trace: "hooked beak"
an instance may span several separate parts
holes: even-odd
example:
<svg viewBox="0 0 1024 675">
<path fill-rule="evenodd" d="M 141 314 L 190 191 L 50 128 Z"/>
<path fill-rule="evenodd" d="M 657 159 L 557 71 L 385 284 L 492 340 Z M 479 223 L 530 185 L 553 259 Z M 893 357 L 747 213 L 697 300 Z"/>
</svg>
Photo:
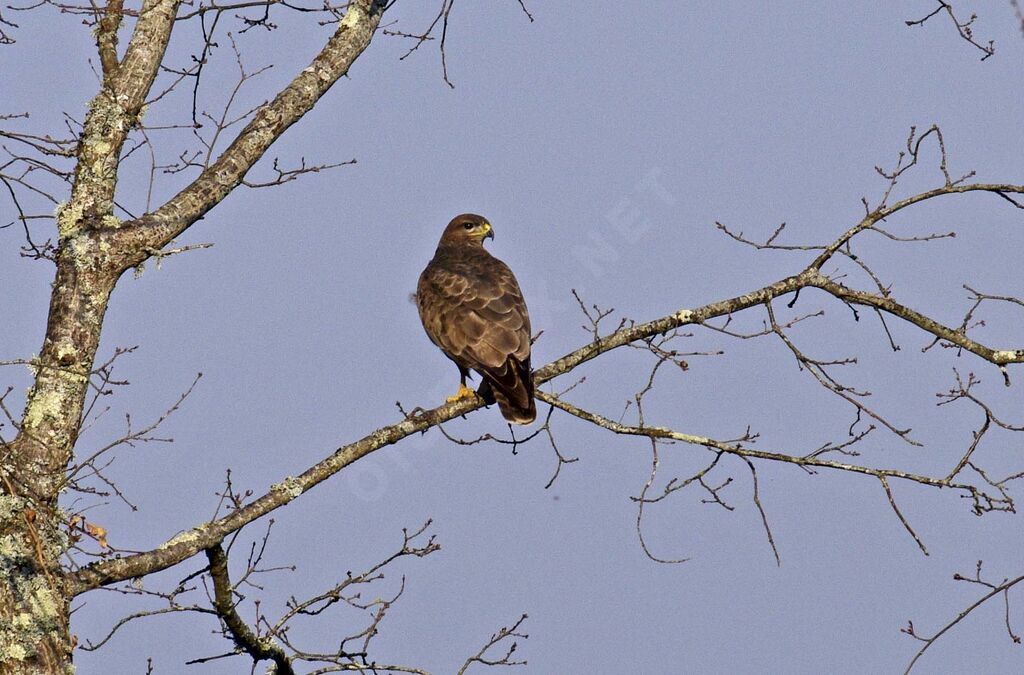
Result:
<svg viewBox="0 0 1024 675">
<path fill-rule="evenodd" d="M 486 230 L 483 236 L 483 239 L 494 239 L 495 237 L 494 231 L 492 227 L 489 222 L 486 225 Z"/>
</svg>

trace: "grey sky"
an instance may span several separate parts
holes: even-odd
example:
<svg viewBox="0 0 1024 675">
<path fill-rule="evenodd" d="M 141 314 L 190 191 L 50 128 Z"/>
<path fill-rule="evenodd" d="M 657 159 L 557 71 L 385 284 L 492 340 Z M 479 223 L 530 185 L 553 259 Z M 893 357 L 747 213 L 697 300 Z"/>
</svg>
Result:
<svg viewBox="0 0 1024 675">
<path fill-rule="evenodd" d="M 111 471 L 140 511 L 113 502 L 87 512 L 123 548 L 149 548 L 210 516 L 227 467 L 238 487 L 261 491 L 399 415 L 394 404 L 434 406 L 458 387 L 457 372 L 424 336 L 409 296 L 449 217 L 468 210 L 488 216 L 498 235 L 488 248 L 515 269 L 541 337 L 533 351 L 537 367 L 587 342 L 571 292 L 640 321 L 745 292 L 804 267 L 808 255 L 750 251 L 715 230 L 715 220 L 759 238 L 785 220 L 788 242 L 825 243 L 849 227 L 885 187 L 873 167 L 892 165 L 912 126 L 942 125 L 954 175 L 977 169 L 980 180 L 1022 181 L 1024 43 L 1009 3 L 960 3 L 961 13 L 978 10 L 977 36 L 996 40 L 997 54 L 984 62 L 942 16 L 919 29 L 904 26 L 935 3 L 782 2 L 529 3 L 534 24 L 511 2 L 456 3 L 448 38 L 449 90 L 433 44 L 400 63 L 404 43 L 379 35 L 349 74 L 271 150 L 287 162 L 359 160 L 350 166 L 268 190 L 238 190 L 178 243 L 216 243 L 120 282 L 107 317 L 101 359 L 118 346 L 141 346 L 120 367 L 132 386 L 112 399 L 112 412 L 78 444 L 84 450 L 117 436 L 124 411 L 143 422 L 159 414 L 203 371 L 197 390 L 164 429 L 176 442 L 123 452 Z M 379 659 L 450 673 L 498 628 L 529 612 L 519 652 L 535 673 L 708 672 L 900 672 L 919 645 L 898 631 L 910 619 L 927 634 L 980 594 L 951 579 L 982 559 L 994 580 L 1022 573 L 1020 522 L 1007 514 L 971 515 L 968 504 L 948 494 L 895 484 L 900 504 L 933 555 L 925 558 L 892 513 L 877 480 L 758 464 L 762 497 L 783 561 L 777 568 L 750 496 L 749 471 L 735 458 L 720 472 L 733 512 L 700 503 L 701 493 L 685 492 L 650 509 L 644 534 L 656 555 L 693 558 L 681 566 L 648 561 L 637 540 L 633 502 L 650 471 L 649 446 L 555 415 L 554 430 L 563 453 L 580 458 L 546 491 L 555 455 L 539 438 L 514 455 L 503 445 L 454 446 L 434 430 L 372 455 L 275 514 L 268 562 L 298 568 L 265 578 L 264 609 L 273 617 L 289 596 L 313 593 L 398 547 L 402 530 L 432 518 L 443 551 L 402 565 L 407 590 L 382 626 L 374 653 Z M 918 330 L 889 322 L 902 351 L 893 355 L 876 319 L 809 292 L 787 316 L 826 308 L 826 317 L 792 332 L 803 348 L 820 357 L 862 356 L 849 381 L 874 391 L 873 404 L 914 429 L 923 449 L 878 433 L 859 461 L 939 472 L 952 466 L 980 419 L 966 405 L 935 409 L 935 392 L 949 388 L 954 366 L 982 377 L 982 391 L 1010 421 L 1022 422 L 1021 371 L 1007 390 L 995 368 L 945 349 L 919 352 L 928 341 Z M 691 351 L 727 350 L 723 357 L 691 356 L 689 371 L 662 372 L 648 422 L 730 439 L 752 424 L 764 448 L 799 454 L 843 435 L 852 415 L 810 379 L 776 340 L 730 341 L 704 331 L 683 343 Z M 904 302 L 955 325 L 968 305 L 963 282 L 990 293 L 1023 295 L 1021 214 L 991 195 L 926 204 L 889 225 L 904 235 L 956 229 L 957 239 L 902 245 L 878 237 L 860 249 Z M 80 118 L 97 84 L 86 62 L 96 51 L 86 28 L 43 10 L 19 16 L 19 44 L 0 51 L 0 113 L 32 110 L 35 130 L 59 129 L 62 109 Z M 80 673 L 142 673 L 150 655 L 157 673 L 185 672 L 184 660 L 228 649 L 207 617 L 149 618 L 126 628 L 101 652 L 76 654 Z M 27 357 L 39 350 L 52 269 L 18 258 L 19 234 L 12 228 L 0 232 L 0 359 Z M 933 648 L 919 672 L 1019 672 L 1022 656 L 1002 627 L 1002 605 L 993 602 Z M 327 32 L 307 18 L 280 15 L 281 30 L 237 37 L 251 68 L 276 63 L 246 91 L 241 106 L 258 104 L 308 62 Z M 619 350 L 579 370 L 588 379 L 569 398 L 614 418 L 645 381 L 651 357 Z M 112 593 L 92 592 L 73 618 L 80 641 L 100 638 L 117 618 L 140 607 Z M 996 346 L 1019 346 L 1023 315 L 992 308 L 979 335 Z M 203 85 L 214 110 L 236 75 L 225 39 Z M 706 453 L 680 445 L 664 447 L 659 482 L 698 468 Z M 1019 470 L 1019 440 L 1003 435 L 986 442 L 986 461 L 1000 473 Z M 506 429 L 494 407 L 445 427 L 464 438 Z M 145 164 L 122 181 L 118 200 L 138 212 L 145 209 Z M 352 624 L 309 623 L 304 644 L 327 647 Z M 149 124 L 182 121 L 189 97 L 185 93 L 150 111 Z M 930 148 L 926 166 L 899 188 L 906 194 L 942 183 Z M 430 12 L 404 0 L 391 11 L 405 29 L 424 26 Z M 171 61 L 184 63 L 199 29 L 176 28 Z M 199 673 L 244 672 L 249 664 L 241 657 L 187 669 Z M 153 201 L 168 197 L 188 176 L 162 177 Z M 169 583 L 204 564 L 198 559 L 146 583 Z M 25 390 L 27 376 L 7 367 L 0 382 Z M 756 330 L 762 313 L 751 312 L 739 325 Z M 263 522 L 247 527 L 246 540 L 262 535 Z M 1019 597 L 1013 627 L 1024 630 Z M 269 176 L 269 157 L 252 177 Z M 182 142 L 163 145 L 170 160 Z"/>
</svg>

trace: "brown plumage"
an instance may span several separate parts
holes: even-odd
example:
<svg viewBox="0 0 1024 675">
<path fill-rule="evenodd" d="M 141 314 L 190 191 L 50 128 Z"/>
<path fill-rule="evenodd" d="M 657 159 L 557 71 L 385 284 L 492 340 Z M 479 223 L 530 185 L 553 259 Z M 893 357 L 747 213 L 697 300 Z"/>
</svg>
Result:
<svg viewBox="0 0 1024 675">
<path fill-rule="evenodd" d="M 419 278 L 416 296 L 419 314 L 427 335 L 459 368 L 461 384 L 458 394 L 448 401 L 472 395 L 465 383 L 471 369 L 484 379 L 477 392 L 488 403 L 497 402 L 504 419 L 517 424 L 528 424 L 537 417 L 530 366 L 531 331 L 528 311 L 517 281 L 510 268 L 485 250 L 483 240 L 494 236 L 490 222 L 476 214 L 462 214 L 453 219 L 443 233 L 434 256 Z"/>
</svg>

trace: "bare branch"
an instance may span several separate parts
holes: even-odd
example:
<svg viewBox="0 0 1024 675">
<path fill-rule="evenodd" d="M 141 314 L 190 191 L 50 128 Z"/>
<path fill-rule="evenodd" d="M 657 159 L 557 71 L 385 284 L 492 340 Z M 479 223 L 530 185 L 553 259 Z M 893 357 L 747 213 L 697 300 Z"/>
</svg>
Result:
<svg viewBox="0 0 1024 675">
<path fill-rule="evenodd" d="M 99 22 L 96 29 L 96 39 L 105 81 L 117 76 L 117 71 L 120 64 L 117 56 L 118 32 L 123 16 L 123 0 L 109 0 L 103 13 L 103 17 Z"/>
<path fill-rule="evenodd" d="M 973 353 L 994 365 L 1001 366 L 1013 363 L 1024 363 L 1024 348 L 994 349 L 968 338 L 963 331 L 952 329 L 912 309 L 901 304 L 890 297 L 883 297 L 849 288 L 831 280 L 821 274 L 811 274 L 808 285 L 821 289 L 846 302 L 875 308 L 902 319 L 943 340 Z"/>
<path fill-rule="evenodd" d="M 262 660 L 273 660 L 279 675 L 295 675 L 288 654 L 278 645 L 266 637 L 260 638 L 250 629 L 237 613 L 233 595 L 233 587 L 229 577 L 227 556 L 219 543 L 206 550 L 209 566 L 209 572 L 214 588 L 214 607 L 218 616 L 224 623 L 238 648 L 250 655 L 255 663 Z"/>
<path fill-rule="evenodd" d="M 243 180 L 245 175 L 280 135 L 312 108 L 324 93 L 341 77 L 369 44 L 384 10 L 383 4 L 377 0 L 353 0 L 334 34 L 308 67 L 304 69 L 271 102 L 259 107 L 251 120 L 222 154 L 201 173 L 195 181 L 158 209 L 134 221 L 124 223 L 113 236 L 130 254 L 119 263 L 125 269 L 135 266 L 149 255 L 148 251 L 162 248 L 222 200 Z"/>
<path fill-rule="evenodd" d="M 892 509 L 904 527 L 924 554 L 929 555 L 928 550 L 911 526 L 896 504 L 892 491 L 885 476 L 880 476 L 879 479 L 885 492 Z"/>
<path fill-rule="evenodd" d="M 930 19 L 941 12 L 945 12 L 956 27 L 961 38 L 983 52 L 982 62 L 995 53 L 994 42 L 990 40 L 986 46 L 977 42 L 973 32 L 972 24 L 978 18 L 976 14 L 972 14 L 965 22 L 958 19 L 951 4 L 942 0 L 937 0 L 939 6 L 921 19 L 904 21 L 907 26 L 922 26 Z"/>
<path fill-rule="evenodd" d="M 1013 631 L 1009 623 L 1009 590 L 1024 580 L 1024 576 L 1020 576 L 1010 580 L 1004 579 L 1000 584 L 993 584 L 982 581 L 980 576 L 982 564 L 979 560 L 975 578 L 965 577 L 959 574 L 954 574 L 954 580 L 976 583 L 992 589 L 976 601 L 961 611 L 950 621 L 930 637 L 923 637 L 917 633 L 912 622 L 908 622 L 908 626 L 900 630 L 924 643 L 908 665 L 904 673 L 908 675 L 928 649 L 938 640 L 956 626 L 974 611 L 991 599 L 999 595 L 1003 596 L 1006 609 L 1006 624 L 1007 630 L 1012 640 L 1019 644 L 1022 640 Z"/>
<path fill-rule="evenodd" d="M 250 188 L 261 188 L 278 186 L 293 181 L 303 175 L 316 173 L 344 166 L 352 165 L 357 163 L 356 159 L 335 163 L 330 163 L 307 166 L 304 156 L 300 161 L 300 167 L 293 169 L 280 169 L 278 157 L 274 159 L 272 169 L 277 175 L 273 180 L 258 182 L 243 180 L 242 184 Z"/>
<path fill-rule="evenodd" d="M 759 496 L 759 487 L 757 475 L 754 464 L 748 459 L 744 458 L 745 462 L 750 469 L 753 487 L 752 499 L 760 515 L 763 527 L 777 564 L 777 566 L 781 566 L 781 559 L 765 512 Z"/>
<path fill-rule="evenodd" d="M 497 632 L 492 635 L 490 639 L 477 654 L 467 659 L 458 671 L 458 675 L 462 675 L 469 669 L 472 664 L 477 663 L 487 666 L 513 666 L 528 665 L 525 660 L 519 661 L 513 660 L 512 657 L 519 644 L 514 640 L 506 647 L 503 655 L 496 657 L 487 657 L 487 652 L 493 647 L 512 638 L 528 639 L 529 635 L 519 632 L 520 625 L 529 617 L 524 613 L 511 627 L 503 627 Z"/>
<path fill-rule="evenodd" d="M 663 496 L 651 499 L 646 496 L 648 492 L 654 484 L 660 464 L 660 458 L 658 452 L 658 439 L 650 438 L 652 456 L 651 471 L 638 496 L 632 499 L 637 502 L 638 507 L 635 527 L 640 545 L 646 556 L 652 561 L 663 564 L 679 564 L 688 562 L 691 558 L 680 558 L 668 559 L 657 556 L 650 550 L 643 533 L 643 520 L 646 504 L 654 502 L 663 498 L 675 490 L 684 488 L 696 480 L 700 480 L 717 465 L 722 453 L 717 454 L 713 461 L 705 468 L 679 485 L 673 480 L 666 486 Z"/>
<path fill-rule="evenodd" d="M 621 424 L 596 413 L 585 410 L 545 392 L 539 391 L 535 394 L 540 399 L 574 416 L 618 434 L 647 437 L 653 439 L 673 440 L 744 458 L 767 460 L 791 464 L 810 469 L 824 468 L 871 476 L 877 479 L 897 479 L 937 488 L 950 488 L 978 500 L 984 501 L 986 497 L 982 491 L 968 483 L 957 483 L 945 478 L 938 478 L 895 469 L 882 469 L 823 459 L 816 454 L 796 455 L 758 450 L 736 441 L 724 441 L 676 431 L 662 427 L 650 426 L 638 427 Z"/>
</svg>

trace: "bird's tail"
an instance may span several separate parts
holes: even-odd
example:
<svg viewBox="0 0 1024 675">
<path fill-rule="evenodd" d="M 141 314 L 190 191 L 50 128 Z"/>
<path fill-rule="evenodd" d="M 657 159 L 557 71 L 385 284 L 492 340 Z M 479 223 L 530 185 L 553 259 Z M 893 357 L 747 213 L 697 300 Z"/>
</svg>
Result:
<svg viewBox="0 0 1024 675">
<path fill-rule="evenodd" d="M 536 418 L 536 405 L 534 397 L 534 390 L 529 359 L 522 363 L 510 357 L 501 370 L 484 373 L 483 382 L 477 392 L 488 404 L 496 402 L 504 418 L 509 422 L 523 425 L 532 423 Z"/>
</svg>

